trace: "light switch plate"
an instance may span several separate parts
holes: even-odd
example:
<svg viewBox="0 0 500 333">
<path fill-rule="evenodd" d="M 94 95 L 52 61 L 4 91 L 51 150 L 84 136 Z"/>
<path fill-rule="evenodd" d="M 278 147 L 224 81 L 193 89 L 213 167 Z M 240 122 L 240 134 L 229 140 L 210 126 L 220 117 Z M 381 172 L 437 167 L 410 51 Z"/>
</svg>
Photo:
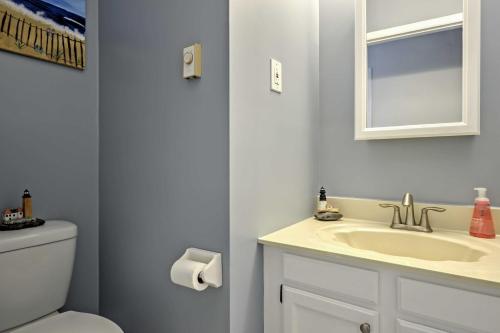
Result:
<svg viewBox="0 0 500 333">
<path fill-rule="evenodd" d="M 201 44 L 197 43 L 187 47 L 183 51 L 183 77 L 186 79 L 200 78 L 202 74 L 202 48 Z"/>
<path fill-rule="evenodd" d="M 283 84 L 282 79 L 282 66 L 281 62 L 271 58 L 271 70 L 270 68 L 271 74 L 271 90 L 276 92 L 281 94 L 283 90 L 282 86 Z"/>
</svg>

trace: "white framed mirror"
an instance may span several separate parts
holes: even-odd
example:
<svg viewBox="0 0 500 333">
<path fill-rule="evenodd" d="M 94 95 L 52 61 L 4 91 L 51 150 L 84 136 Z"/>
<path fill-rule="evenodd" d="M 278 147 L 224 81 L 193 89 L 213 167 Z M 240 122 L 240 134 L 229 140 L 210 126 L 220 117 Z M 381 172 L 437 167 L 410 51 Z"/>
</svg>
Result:
<svg viewBox="0 0 500 333">
<path fill-rule="evenodd" d="M 480 82 L 481 0 L 356 0 L 355 74 L 356 78 L 355 101 L 355 140 L 367 140 L 466 135 L 480 135 Z"/>
</svg>

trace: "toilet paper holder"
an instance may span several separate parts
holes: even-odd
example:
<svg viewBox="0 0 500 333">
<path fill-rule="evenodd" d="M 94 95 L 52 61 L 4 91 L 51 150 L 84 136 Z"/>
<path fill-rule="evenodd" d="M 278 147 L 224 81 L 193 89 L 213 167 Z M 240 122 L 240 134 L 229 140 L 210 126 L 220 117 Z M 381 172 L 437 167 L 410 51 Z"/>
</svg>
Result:
<svg viewBox="0 0 500 333">
<path fill-rule="evenodd" d="M 221 253 L 213 252 L 205 250 L 194 248 L 188 248 L 183 255 L 179 260 L 189 260 L 202 263 L 206 265 L 204 269 L 198 274 L 198 283 L 204 283 L 211 287 L 218 288 L 222 286 L 222 257 Z"/>
</svg>

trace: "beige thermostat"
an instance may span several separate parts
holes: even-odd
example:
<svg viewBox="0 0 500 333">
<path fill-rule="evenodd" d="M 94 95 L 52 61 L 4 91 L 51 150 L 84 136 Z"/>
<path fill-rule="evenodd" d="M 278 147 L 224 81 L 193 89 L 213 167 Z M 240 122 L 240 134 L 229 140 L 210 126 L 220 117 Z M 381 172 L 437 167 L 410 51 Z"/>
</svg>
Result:
<svg viewBox="0 0 500 333">
<path fill-rule="evenodd" d="M 198 43 L 195 44 L 188 47 L 184 48 L 183 53 L 183 77 L 186 79 L 201 78 L 202 70 L 202 45 Z"/>
</svg>

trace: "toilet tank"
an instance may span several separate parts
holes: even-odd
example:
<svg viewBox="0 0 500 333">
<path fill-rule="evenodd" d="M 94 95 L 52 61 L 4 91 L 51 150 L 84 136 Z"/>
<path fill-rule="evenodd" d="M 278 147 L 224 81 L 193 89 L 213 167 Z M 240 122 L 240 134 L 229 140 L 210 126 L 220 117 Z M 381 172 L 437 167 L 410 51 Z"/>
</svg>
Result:
<svg viewBox="0 0 500 333">
<path fill-rule="evenodd" d="M 0 332 L 30 322 L 60 309 L 65 303 L 70 283 L 73 267 L 77 233 L 77 227 L 73 223 L 62 221 L 48 221 L 44 226 L 14 231 L 0 231 Z"/>
</svg>

